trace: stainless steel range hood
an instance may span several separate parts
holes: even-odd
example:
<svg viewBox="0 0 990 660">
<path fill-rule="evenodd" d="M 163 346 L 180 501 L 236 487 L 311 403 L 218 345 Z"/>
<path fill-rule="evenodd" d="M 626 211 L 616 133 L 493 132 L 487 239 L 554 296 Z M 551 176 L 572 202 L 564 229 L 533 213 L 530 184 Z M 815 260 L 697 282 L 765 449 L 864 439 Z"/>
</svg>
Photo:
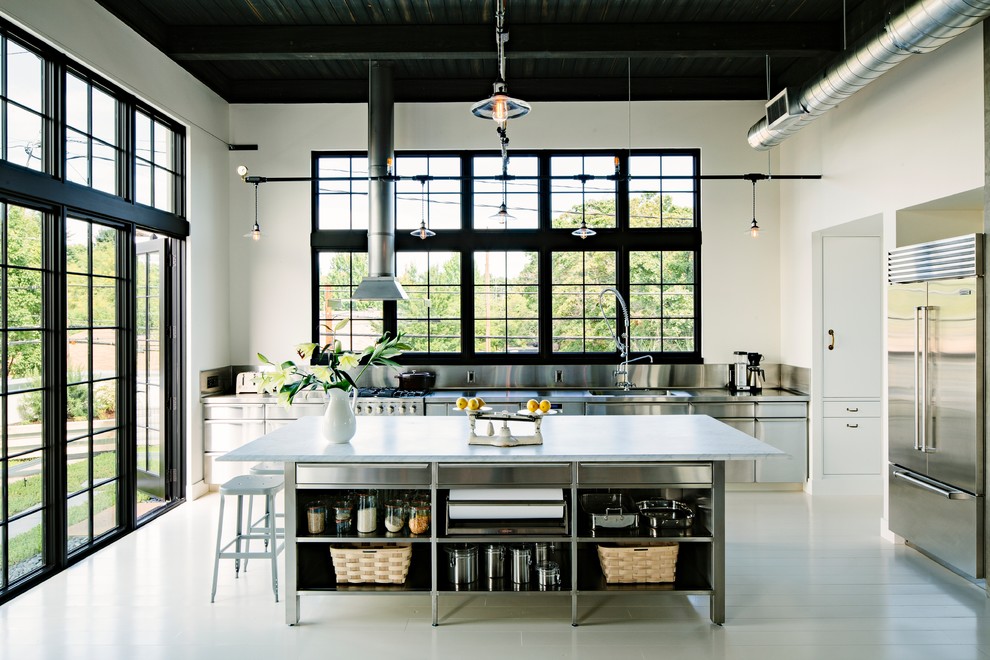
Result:
<svg viewBox="0 0 990 660">
<path fill-rule="evenodd" d="M 352 294 L 352 299 L 375 300 L 404 300 L 409 298 L 395 277 L 394 238 L 394 182 L 389 176 L 389 164 L 394 155 L 394 107 L 393 74 L 391 63 L 372 61 L 369 74 L 368 138 L 369 150 L 369 210 L 368 257 L 369 273 Z"/>
</svg>

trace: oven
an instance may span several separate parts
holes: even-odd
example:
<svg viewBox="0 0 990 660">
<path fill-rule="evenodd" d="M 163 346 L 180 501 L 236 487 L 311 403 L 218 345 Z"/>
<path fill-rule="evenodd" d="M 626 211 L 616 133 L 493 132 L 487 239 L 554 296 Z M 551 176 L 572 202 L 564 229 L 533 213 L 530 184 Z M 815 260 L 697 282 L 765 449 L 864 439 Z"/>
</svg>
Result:
<svg viewBox="0 0 990 660">
<path fill-rule="evenodd" d="M 355 414 L 359 416 L 420 416 L 425 415 L 425 402 L 426 390 L 412 390 L 387 387 L 359 388 L 355 407 Z"/>
</svg>

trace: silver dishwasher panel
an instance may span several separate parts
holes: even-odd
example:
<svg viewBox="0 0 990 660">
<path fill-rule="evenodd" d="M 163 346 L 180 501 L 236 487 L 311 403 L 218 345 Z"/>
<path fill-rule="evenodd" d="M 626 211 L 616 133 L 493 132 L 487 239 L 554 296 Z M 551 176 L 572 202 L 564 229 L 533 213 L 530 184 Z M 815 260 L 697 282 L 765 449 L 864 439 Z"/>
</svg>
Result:
<svg viewBox="0 0 990 660">
<path fill-rule="evenodd" d="M 690 403 L 658 403 L 636 402 L 634 403 L 586 403 L 586 415 L 685 415 L 690 414 Z"/>
<path fill-rule="evenodd" d="M 964 499 L 951 499 L 916 483 L 926 483 L 925 477 L 895 465 L 890 465 L 888 474 L 889 494 L 889 529 L 938 561 L 968 576 L 983 578 L 984 562 L 980 550 L 984 526 L 984 499 L 980 496 L 971 496 Z M 908 479 L 895 477 L 895 473 L 903 473 Z"/>
</svg>

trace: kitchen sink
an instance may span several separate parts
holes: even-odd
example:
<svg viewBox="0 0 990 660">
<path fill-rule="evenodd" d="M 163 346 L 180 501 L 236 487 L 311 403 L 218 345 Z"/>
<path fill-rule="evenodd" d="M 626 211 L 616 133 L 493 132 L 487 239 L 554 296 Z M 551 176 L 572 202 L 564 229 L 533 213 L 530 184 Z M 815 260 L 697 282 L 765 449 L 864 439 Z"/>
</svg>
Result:
<svg viewBox="0 0 990 660">
<path fill-rule="evenodd" d="M 628 390 L 621 388 L 608 388 L 606 389 L 593 389 L 588 392 L 593 396 L 619 396 L 623 397 L 636 396 L 652 397 L 665 396 L 690 396 L 690 392 L 683 390 L 674 390 L 663 388 L 633 388 Z"/>
</svg>

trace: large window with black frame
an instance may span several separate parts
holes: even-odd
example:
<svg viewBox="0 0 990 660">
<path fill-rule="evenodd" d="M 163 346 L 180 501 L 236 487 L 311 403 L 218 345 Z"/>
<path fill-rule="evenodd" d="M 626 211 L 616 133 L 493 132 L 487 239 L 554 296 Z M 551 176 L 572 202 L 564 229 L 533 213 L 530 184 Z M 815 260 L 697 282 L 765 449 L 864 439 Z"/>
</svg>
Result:
<svg viewBox="0 0 990 660">
<path fill-rule="evenodd" d="M 181 482 L 170 466 L 181 466 L 182 438 L 181 410 L 166 411 L 159 401 L 176 399 L 180 368 L 177 333 L 159 341 L 160 321 L 135 327 L 141 309 L 151 309 L 159 320 L 180 304 L 181 285 L 162 256 L 177 247 L 189 229 L 182 215 L 185 190 L 183 129 L 180 125 L 42 41 L 0 19 L 0 255 L 0 603 L 140 524 L 181 497 Z M 158 260 L 153 285 L 138 293 L 134 275 L 141 254 Z M 154 383 L 156 397 L 137 414 L 140 394 L 147 383 Z M 137 363 L 152 345 L 154 360 Z M 159 279 L 170 282 L 171 298 Z"/>
<path fill-rule="evenodd" d="M 614 359 L 617 348 L 610 329 L 622 320 L 614 296 L 601 293 L 614 288 L 628 301 L 631 353 L 650 353 L 657 362 L 700 362 L 699 256 L 701 244 L 699 150 L 551 151 L 511 154 L 504 171 L 501 156 L 491 153 L 397 153 L 395 157 L 396 273 L 410 299 L 389 304 L 349 299 L 366 272 L 368 194 L 366 154 L 314 153 L 314 239 L 316 335 L 321 344 L 338 338 L 349 348 L 360 349 L 384 330 L 403 330 L 415 349 L 403 356 L 408 363 L 439 363 L 471 360 L 486 363 L 606 362 Z M 595 233 L 584 239 L 574 234 L 583 224 Z M 423 239 L 417 227 L 427 228 L 436 234 Z"/>
</svg>

